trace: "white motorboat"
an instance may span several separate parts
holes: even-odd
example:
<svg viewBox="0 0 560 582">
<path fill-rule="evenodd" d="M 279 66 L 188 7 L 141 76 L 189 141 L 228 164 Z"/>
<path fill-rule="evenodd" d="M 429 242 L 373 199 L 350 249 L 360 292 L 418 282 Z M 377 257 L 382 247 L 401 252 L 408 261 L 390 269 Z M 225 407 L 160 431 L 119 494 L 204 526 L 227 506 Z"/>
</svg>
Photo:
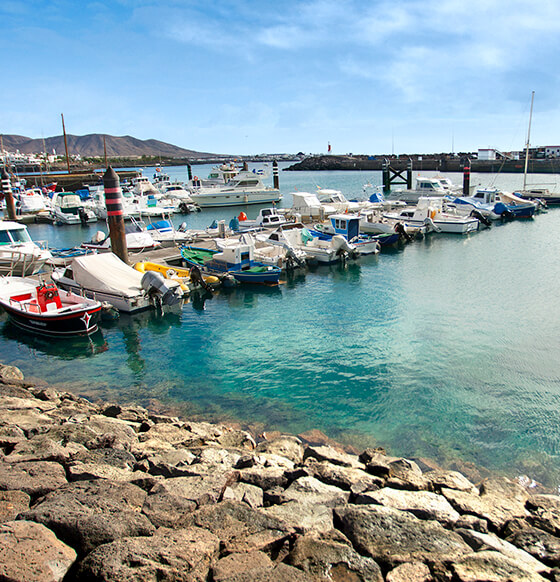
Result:
<svg viewBox="0 0 560 582">
<path fill-rule="evenodd" d="M 52 207 L 50 199 L 42 193 L 41 189 L 37 188 L 31 188 L 21 192 L 14 196 L 16 200 L 16 217 L 19 222 L 27 223 L 36 222 L 40 220 L 48 221 Z"/>
<path fill-rule="evenodd" d="M 239 225 L 239 231 L 267 228 L 274 228 L 287 222 L 286 218 L 282 213 L 281 215 L 275 207 L 261 209 L 256 219 L 252 220 L 248 219 L 243 211 L 237 218 Z"/>
<path fill-rule="evenodd" d="M 71 192 L 58 192 L 53 195 L 52 203 L 51 218 L 52 222 L 58 225 L 79 224 L 85 224 L 95 222 L 99 219 L 91 208 L 86 207 L 78 194 Z"/>
<path fill-rule="evenodd" d="M 271 265 L 279 268 L 283 270 L 289 270 L 306 265 L 306 254 L 303 250 L 299 250 L 292 247 L 276 245 L 264 242 L 255 238 L 249 233 L 242 233 L 239 238 L 219 239 L 220 238 L 213 239 L 217 249 L 222 250 L 239 246 L 243 246 L 251 249 L 252 258 L 257 261 L 266 265 Z"/>
<path fill-rule="evenodd" d="M 287 213 L 293 216 L 298 216 L 302 219 L 307 220 L 323 220 L 328 216 L 337 212 L 336 206 L 324 203 L 321 202 L 316 194 L 307 192 L 292 192 L 292 206 Z"/>
<path fill-rule="evenodd" d="M 263 178 L 267 177 L 262 173 L 246 171 L 241 171 L 226 183 L 222 185 L 193 187 L 191 198 L 193 202 L 202 208 L 256 204 L 277 203 L 281 198 L 280 190 L 264 185 Z"/>
<path fill-rule="evenodd" d="M 156 240 L 147 229 L 145 222 L 131 219 L 131 222 L 126 224 L 125 229 L 125 238 L 128 252 L 140 252 L 146 250 L 152 250 L 161 246 L 161 242 Z M 97 231 L 89 242 L 82 243 L 81 248 L 95 250 L 98 252 L 111 252 L 111 245 L 110 236 L 102 231 Z"/>
<path fill-rule="evenodd" d="M 360 231 L 367 234 L 391 234 L 402 231 L 397 225 L 401 225 L 407 235 L 411 237 L 424 235 L 428 228 L 424 225 L 413 225 L 403 220 L 397 220 L 386 218 L 383 214 L 382 210 L 377 209 L 375 210 L 361 210 L 359 214 L 360 222 Z"/>
<path fill-rule="evenodd" d="M 41 270 L 47 262 L 53 259 L 51 252 L 47 248 L 47 243 L 41 240 L 37 243 L 32 240 L 25 225 L 16 222 L 0 220 L 0 274 L 4 275 L 21 276 L 27 276 L 35 274 Z"/>
<path fill-rule="evenodd" d="M 340 190 L 319 188 L 317 190 L 317 197 L 321 204 L 334 207 L 337 213 L 346 212 L 359 212 L 360 208 L 360 204 L 357 202 L 352 202 L 346 199 Z"/>
<path fill-rule="evenodd" d="M 159 191 L 146 176 L 137 176 L 131 180 L 132 191 L 134 195 L 139 196 L 158 195 Z"/>
<path fill-rule="evenodd" d="M 308 229 L 301 223 L 289 223 L 280 226 L 267 236 L 263 237 L 256 237 L 261 241 L 305 252 L 307 260 L 315 261 L 322 264 L 330 264 L 335 263 L 348 257 L 356 258 L 359 254 L 355 246 L 347 241 L 342 235 L 335 235 L 329 240 L 320 240 L 319 238 L 312 236 Z"/>
<path fill-rule="evenodd" d="M 178 282 L 164 279 L 159 273 L 151 272 L 141 273 L 125 263 L 112 253 L 104 253 L 75 257 L 67 267 L 54 270 L 51 276 L 58 287 L 104 302 L 108 302 L 120 311 L 130 313 L 162 305 L 169 306 L 177 305 L 182 300 L 182 293 Z"/>
<path fill-rule="evenodd" d="M 416 179 L 416 187 L 412 189 L 400 189 L 394 190 L 384 196 L 387 201 L 400 200 L 410 204 L 416 204 L 421 197 L 442 197 L 450 195 L 459 196 L 458 187 L 455 187 L 447 178 L 437 177 L 424 177 L 418 176 Z"/>
<path fill-rule="evenodd" d="M 408 224 L 419 226 L 427 226 L 432 230 L 439 232 L 449 233 L 464 234 L 478 230 L 479 226 L 479 219 L 469 216 L 463 216 L 444 212 L 443 207 L 443 197 L 421 197 L 415 207 L 408 207 L 396 212 L 384 213 L 384 217 L 395 220 L 404 221 Z"/>
</svg>

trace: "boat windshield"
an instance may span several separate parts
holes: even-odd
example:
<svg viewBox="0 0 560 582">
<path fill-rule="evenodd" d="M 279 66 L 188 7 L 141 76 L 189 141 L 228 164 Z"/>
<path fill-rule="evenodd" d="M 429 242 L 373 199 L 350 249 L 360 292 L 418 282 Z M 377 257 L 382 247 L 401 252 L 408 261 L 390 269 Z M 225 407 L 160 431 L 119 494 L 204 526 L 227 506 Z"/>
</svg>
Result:
<svg viewBox="0 0 560 582">
<path fill-rule="evenodd" d="M 19 229 L 5 230 L 0 231 L 0 244 L 7 244 L 23 242 L 31 242 L 31 238 L 29 234 L 26 229 L 22 228 L 17 228 Z"/>
</svg>

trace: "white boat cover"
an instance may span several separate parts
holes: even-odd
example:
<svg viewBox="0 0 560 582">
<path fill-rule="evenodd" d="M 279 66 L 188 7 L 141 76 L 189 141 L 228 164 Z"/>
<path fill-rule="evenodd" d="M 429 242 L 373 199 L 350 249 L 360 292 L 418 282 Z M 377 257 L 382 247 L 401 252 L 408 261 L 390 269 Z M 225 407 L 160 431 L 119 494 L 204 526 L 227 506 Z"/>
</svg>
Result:
<svg viewBox="0 0 560 582">
<path fill-rule="evenodd" d="M 112 253 L 102 253 L 73 258 L 71 265 L 75 281 L 84 288 L 100 292 L 117 293 L 127 297 L 134 297 L 143 293 L 141 282 L 143 274 L 129 266 Z"/>
</svg>

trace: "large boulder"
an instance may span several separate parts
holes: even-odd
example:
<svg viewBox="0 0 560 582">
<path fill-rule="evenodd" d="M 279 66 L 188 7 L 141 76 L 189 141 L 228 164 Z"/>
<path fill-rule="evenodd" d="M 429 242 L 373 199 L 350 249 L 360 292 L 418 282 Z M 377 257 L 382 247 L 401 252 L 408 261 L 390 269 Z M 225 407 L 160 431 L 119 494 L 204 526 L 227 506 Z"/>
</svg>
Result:
<svg viewBox="0 0 560 582">
<path fill-rule="evenodd" d="M 51 530 L 38 523 L 23 521 L 10 521 L 0 525 L 0 579 L 12 582 L 61 582 L 76 559 L 76 552 L 70 547 L 59 540 Z"/>
<path fill-rule="evenodd" d="M 305 572 L 321 580 L 351 580 L 357 582 L 382 582 L 383 578 L 379 565 L 371 558 L 362 556 L 355 551 L 346 538 L 334 530 L 328 533 L 320 534 L 316 533 L 303 536 L 297 539 L 293 549 L 288 558 L 289 563 L 301 569 Z"/>
<path fill-rule="evenodd" d="M 560 567 L 560 538 L 538 528 L 526 526 L 511 534 L 506 539 L 507 541 L 527 552 L 547 565 L 555 567 Z"/>
<path fill-rule="evenodd" d="M 67 484 L 66 473 L 61 464 L 55 462 L 40 461 L 36 462 L 0 463 L 0 490 L 21 490 L 28 494 L 33 498 L 39 497 L 57 489 Z"/>
<path fill-rule="evenodd" d="M 349 499 L 350 493 L 334 486 L 326 484 L 313 477 L 308 476 L 297 479 L 282 493 L 285 500 L 292 500 L 301 503 L 314 503 L 332 507 L 346 503 Z"/>
<path fill-rule="evenodd" d="M 487 520 L 495 530 L 501 530 L 508 521 L 517 518 L 524 518 L 528 516 L 525 504 L 529 496 L 521 486 L 505 478 L 485 479 L 481 484 L 479 495 L 452 489 L 442 488 L 442 493 L 456 510 L 462 513 L 468 513 Z"/>
<path fill-rule="evenodd" d="M 300 439 L 294 436 L 281 436 L 275 439 L 263 441 L 257 445 L 256 452 L 264 453 L 268 453 L 281 456 L 289 459 L 295 463 L 301 463 L 303 460 L 304 448 Z"/>
<path fill-rule="evenodd" d="M 160 528 L 154 536 L 125 538 L 100 546 L 92 552 L 80 563 L 76 579 L 91 582 L 149 582 L 157 580 L 163 580 L 187 582 L 205 582 L 208 578 L 210 567 L 219 554 L 219 539 L 208 531 L 196 528 L 174 530 Z"/>
<path fill-rule="evenodd" d="M 255 551 L 270 551 L 280 549 L 295 531 L 281 520 L 267 514 L 263 511 L 250 508 L 247 504 L 231 501 L 224 501 L 217 504 L 204 506 L 193 512 L 184 516 L 180 523 L 181 527 L 199 527 L 207 529 L 219 537 L 224 549 L 228 553 Z"/>
<path fill-rule="evenodd" d="M 410 512 L 420 519 L 433 519 L 443 523 L 451 525 L 458 521 L 461 516 L 449 503 L 444 497 L 432 492 L 399 490 L 386 487 L 375 491 L 371 491 L 358 495 L 356 499 L 356 503 L 361 504 L 376 504 L 401 510 Z"/>
<path fill-rule="evenodd" d="M 15 520 L 18 514 L 29 509 L 30 501 L 30 497 L 26 492 L 15 490 L 8 491 L 0 491 L 0 523 Z"/>
<path fill-rule="evenodd" d="M 417 561 L 428 562 L 441 562 L 457 559 L 466 553 L 470 552 L 470 548 L 458 534 L 445 529 L 438 522 L 421 520 L 409 513 L 382 506 L 362 506 L 351 505 L 341 508 L 335 508 L 335 517 L 341 530 L 352 542 L 357 551 L 393 568 L 400 563 Z"/>
<path fill-rule="evenodd" d="M 452 570 L 455 576 L 454 580 L 461 582 L 504 582 L 508 581 L 523 582 L 545 582 L 546 578 L 537 573 L 525 569 L 516 561 L 496 551 L 480 551 L 482 552 L 471 553 L 456 561 L 451 566 Z"/>
<path fill-rule="evenodd" d="M 127 483 L 117 483 L 104 480 L 74 482 L 49 493 L 30 510 L 20 514 L 20 518 L 41 523 L 53 530 L 59 538 L 75 548 L 79 554 L 86 554 L 96 547 L 123 537 L 152 535 L 155 529 L 146 516 L 140 513 L 146 498 L 146 492 L 134 485 Z"/>
<path fill-rule="evenodd" d="M 310 578 L 301 571 L 284 563 L 274 563 L 265 553 L 258 551 L 253 551 L 245 553 L 237 553 L 231 554 L 219 560 L 212 570 L 212 582 L 310 582 L 315 579 Z"/>
</svg>

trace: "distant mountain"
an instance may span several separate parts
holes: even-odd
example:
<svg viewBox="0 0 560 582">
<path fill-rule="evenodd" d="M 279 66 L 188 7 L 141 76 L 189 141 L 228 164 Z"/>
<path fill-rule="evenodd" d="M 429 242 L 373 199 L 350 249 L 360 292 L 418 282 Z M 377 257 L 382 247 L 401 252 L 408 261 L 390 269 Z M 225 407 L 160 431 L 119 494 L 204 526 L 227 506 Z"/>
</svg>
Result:
<svg viewBox="0 0 560 582">
<path fill-rule="evenodd" d="M 104 156 L 104 137 L 108 157 L 159 156 L 170 158 L 213 158 L 220 157 L 215 154 L 194 151 L 178 147 L 167 143 L 152 139 L 148 140 L 142 140 L 129 136 L 123 136 L 119 137 L 101 134 L 91 134 L 82 136 L 67 135 L 68 148 L 69 154 L 85 156 Z M 60 136 L 36 139 L 15 135 L 2 135 L 3 145 L 5 150 L 14 152 L 18 150 L 23 153 L 36 153 L 45 152 L 52 153 L 53 149 L 60 155 L 65 153 L 64 136 Z"/>
</svg>

